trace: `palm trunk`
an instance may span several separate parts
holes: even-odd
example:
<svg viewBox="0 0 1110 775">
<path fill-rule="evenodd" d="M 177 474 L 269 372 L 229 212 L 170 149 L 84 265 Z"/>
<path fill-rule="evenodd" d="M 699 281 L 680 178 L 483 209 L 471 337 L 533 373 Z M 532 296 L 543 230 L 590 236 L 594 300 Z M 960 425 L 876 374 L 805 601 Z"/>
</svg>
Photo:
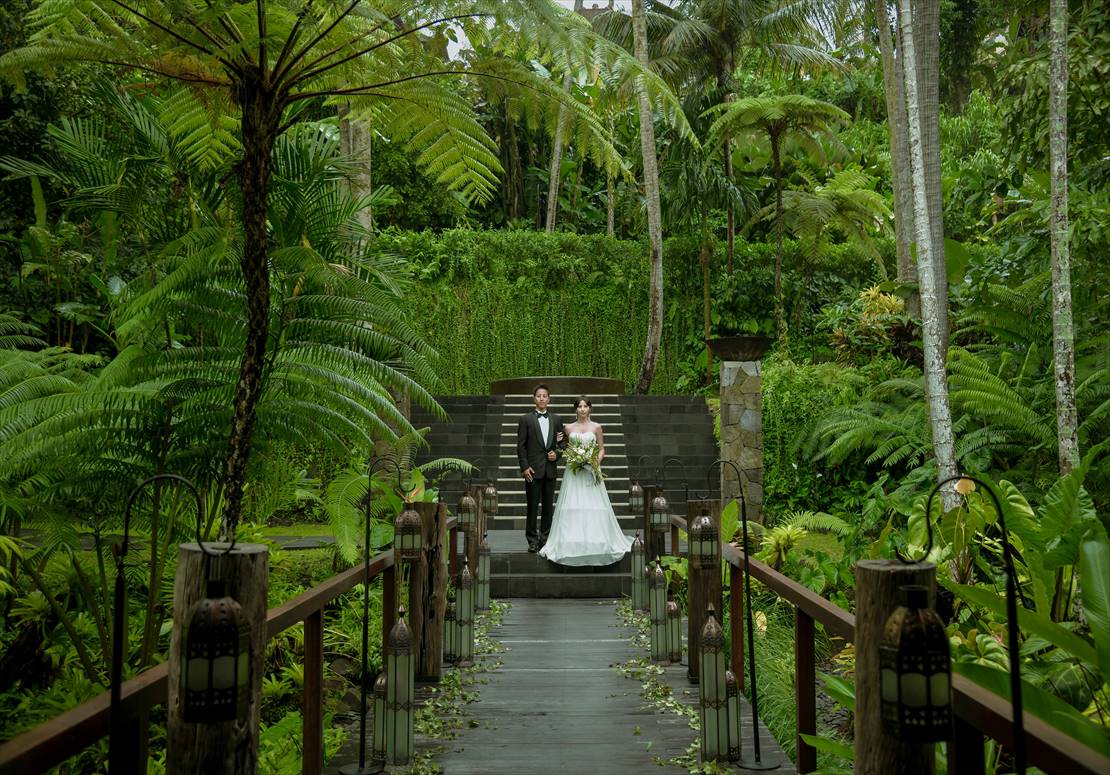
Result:
<svg viewBox="0 0 1110 775">
<path fill-rule="evenodd" d="M 733 276 L 734 268 L 735 244 L 735 205 L 731 198 L 727 204 L 726 216 L 727 220 L 726 226 L 727 256 L 727 271 L 729 276 Z M 731 154 L 732 150 L 731 139 L 726 138 L 723 146 L 725 175 L 731 181 L 735 181 L 735 176 Z"/>
<path fill-rule="evenodd" d="M 352 193 L 358 197 L 367 196 L 372 193 L 371 134 L 362 123 L 348 119 L 349 106 L 344 105 L 339 108 L 341 153 L 348 158 L 356 158 L 360 161 L 348 182 Z M 369 232 L 373 230 L 373 220 L 371 208 L 367 207 L 356 214 L 357 221 Z"/>
<path fill-rule="evenodd" d="M 937 297 L 937 316 L 942 354 L 946 356 L 948 340 L 947 271 L 944 247 L 943 208 L 939 137 L 939 0 L 918 0 L 914 4 L 917 9 L 913 16 L 913 27 L 920 126 L 930 233 L 933 250 L 933 274 Z"/>
<path fill-rule="evenodd" d="M 905 78 L 908 130 L 911 157 L 915 231 L 918 245 L 917 259 L 923 318 L 924 369 L 937 480 L 956 475 L 952 421 L 945 367 L 944 336 L 939 308 L 941 303 L 934 265 L 940 255 L 935 249 L 928 202 L 921 115 L 917 81 L 919 68 L 915 67 L 914 30 L 909 0 L 899 0 L 899 21 L 905 44 Z M 956 493 L 947 489 L 941 495 L 946 511 L 955 506 Z"/>
<path fill-rule="evenodd" d="M 884 93 L 888 119 L 888 128 L 892 165 L 892 185 L 895 207 L 895 227 L 898 282 L 904 285 L 916 285 L 917 277 L 910 246 L 914 229 L 910 175 L 911 175 L 906 120 L 902 65 L 904 54 L 900 43 L 896 60 L 891 31 L 891 24 L 885 0 L 873 0 L 883 64 Z M 920 296 L 915 292 L 906 299 L 906 310 L 915 317 L 920 315 Z"/>
<path fill-rule="evenodd" d="M 232 424 L 225 466 L 225 500 L 220 532 L 220 540 L 230 540 L 241 516 L 244 483 L 257 405 L 262 393 L 264 368 L 269 327 L 270 298 L 266 217 L 272 170 L 272 152 L 277 134 L 280 114 L 261 73 L 257 72 L 245 74 L 237 97 L 242 112 L 241 129 L 243 152 L 239 173 L 243 205 L 244 242 L 240 264 L 247 297 L 247 333 L 234 399 Z"/>
<path fill-rule="evenodd" d="M 1070 252 L 1068 237 L 1067 107 L 1068 71 L 1067 48 L 1068 9 L 1066 0 L 1050 0 L 1051 56 L 1049 87 L 1050 158 L 1051 172 L 1051 240 L 1053 307 L 1053 340 L 1059 469 L 1062 475 L 1070 473 L 1079 463 L 1074 355 L 1074 330 L 1071 295 Z"/>
<path fill-rule="evenodd" d="M 647 206 L 650 252 L 649 313 L 646 345 L 639 375 L 634 390 L 636 394 L 648 393 L 657 366 L 661 342 L 663 311 L 663 254 L 660 195 L 652 108 L 643 82 L 637 81 L 636 89 L 640 118 L 640 134 L 644 173 L 644 187 Z M 647 39 L 643 0 L 632 0 L 632 18 L 635 55 L 644 67 L 648 67 Z"/>
<path fill-rule="evenodd" d="M 776 328 L 776 335 L 780 337 L 784 334 L 784 302 L 782 293 L 783 235 L 783 215 L 784 211 L 782 189 L 782 178 L 780 137 L 772 135 L 770 139 L 772 152 L 773 170 L 776 193 L 776 255 L 774 281 L 774 297 Z"/>
<path fill-rule="evenodd" d="M 614 179 L 611 171 L 606 168 L 606 201 L 607 235 L 610 237 L 615 237 L 615 200 Z M 608 121 L 609 138 L 612 143 L 615 133 L 613 116 L 610 115 Z"/>
<path fill-rule="evenodd" d="M 560 105 L 554 138 L 549 173 L 549 181 L 546 211 L 545 231 L 550 234 L 554 231 L 557 217 L 560 182 L 560 173 L 563 138 L 567 116 L 567 109 L 564 105 Z M 572 82 L 572 76 L 569 71 L 564 77 L 562 87 L 564 98 L 569 98 Z"/>
<path fill-rule="evenodd" d="M 702 274 L 703 296 L 703 341 L 707 349 L 707 385 L 712 385 L 714 380 L 714 363 L 712 354 L 708 350 L 708 343 L 711 336 L 711 280 L 710 269 L 713 252 L 713 246 L 706 238 L 703 223 L 703 241 L 700 252 L 699 259 Z"/>
</svg>

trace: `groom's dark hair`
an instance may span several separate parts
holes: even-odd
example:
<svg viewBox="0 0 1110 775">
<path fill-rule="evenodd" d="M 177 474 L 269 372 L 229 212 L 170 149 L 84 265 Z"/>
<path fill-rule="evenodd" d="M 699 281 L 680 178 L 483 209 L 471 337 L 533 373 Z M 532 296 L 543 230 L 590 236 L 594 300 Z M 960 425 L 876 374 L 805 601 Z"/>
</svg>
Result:
<svg viewBox="0 0 1110 775">
<path fill-rule="evenodd" d="M 550 390 L 546 384 L 540 383 L 535 386 L 532 392 L 533 398 L 537 394 L 540 389 L 547 391 L 550 396 Z"/>
</svg>

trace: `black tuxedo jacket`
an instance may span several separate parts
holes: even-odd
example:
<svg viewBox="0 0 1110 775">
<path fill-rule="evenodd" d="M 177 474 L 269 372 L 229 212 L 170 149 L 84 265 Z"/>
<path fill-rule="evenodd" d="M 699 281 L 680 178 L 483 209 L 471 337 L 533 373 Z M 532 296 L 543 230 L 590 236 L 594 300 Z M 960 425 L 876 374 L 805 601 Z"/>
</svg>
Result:
<svg viewBox="0 0 1110 775">
<path fill-rule="evenodd" d="M 557 434 L 563 431 L 563 423 L 559 417 L 548 410 L 550 437 L 546 442 L 541 432 L 538 414 L 533 410 L 520 417 L 517 430 L 517 451 L 519 470 L 523 471 L 530 467 L 534 470 L 536 479 L 550 478 L 554 479 L 557 475 L 557 462 L 547 460 L 547 453 L 552 450 L 559 452 L 565 447 L 565 440 L 561 443 L 556 441 Z"/>
</svg>

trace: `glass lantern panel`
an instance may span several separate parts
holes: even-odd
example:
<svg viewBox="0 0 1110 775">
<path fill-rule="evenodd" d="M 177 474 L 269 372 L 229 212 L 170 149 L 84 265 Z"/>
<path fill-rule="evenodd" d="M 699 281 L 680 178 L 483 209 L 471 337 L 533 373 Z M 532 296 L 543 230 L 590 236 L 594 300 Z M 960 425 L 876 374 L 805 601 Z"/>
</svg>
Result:
<svg viewBox="0 0 1110 775">
<path fill-rule="evenodd" d="M 898 679 L 897 674 L 893 669 L 885 668 L 881 672 L 881 699 L 885 702 L 896 703 L 898 700 Z"/>
<path fill-rule="evenodd" d="M 900 676 L 901 684 L 901 703 L 908 707 L 922 707 L 928 704 L 927 699 L 927 677 L 919 673 L 904 673 Z"/>
<path fill-rule="evenodd" d="M 212 662 L 212 688 L 218 690 L 225 690 L 235 686 L 235 673 L 236 657 L 231 655 L 226 655 L 217 657 Z"/>
<path fill-rule="evenodd" d="M 202 657 L 196 657 L 187 661 L 185 684 L 188 690 L 196 692 L 207 690 L 208 685 L 208 660 Z"/>
<path fill-rule="evenodd" d="M 950 704 L 950 699 L 949 674 L 944 672 L 934 674 L 930 678 L 930 698 L 932 706 L 937 707 L 943 707 Z"/>
<path fill-rule="evenodd" d="M 237 685 L 241 688 L 246 687 L 249 682 L 249 652 L 244 651 L 239 653 L 237 660 Z"/>
</svg>

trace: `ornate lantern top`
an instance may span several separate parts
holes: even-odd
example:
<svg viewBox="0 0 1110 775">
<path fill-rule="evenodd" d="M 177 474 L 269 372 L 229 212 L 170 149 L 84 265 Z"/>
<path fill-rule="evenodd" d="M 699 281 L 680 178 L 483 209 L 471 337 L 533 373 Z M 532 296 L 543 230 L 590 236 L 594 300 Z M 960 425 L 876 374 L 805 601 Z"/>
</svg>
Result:
<svg viewBox="0 0 1110 775">
<path fill-rule="evenodd" d="M 714 606 L 712 604 L 708 606 L 705 623 L 702 629 L 700 643 L 702 651 L 718 651 L 724 649 L 724 632 L 716 618 Z"/>
<path fill-rule="evenodd" d="M 474 579 L 473 574 L 469 568 L 468 560 L 464 557 L 464 564 L 460 574 L 460 578 L 459 585 L 460 589 L 469 589 L 473 584 Z"/>
<path fill-rule="evenodd" d="M 644 543 L 638 530 L 631 545 L 631 552 L 634 554 L 643 554 L 645 550 Z"/>
<path fill-rule="evenodd" d="M 473 524 L 477 519 L 478 504 L 472 495 L 468 492 L 464 492 L 459 501 L 458 506 L 458 520 L 460 524 L 467 525 Z"/>
<path fill-rule="evenodd" d="M 633 481 L 630 486 L 629 493 L 629 507 L 635 511 L 639 511 L 643 506 L 643 496 L 644 498 L 643 488 L 638 481 Z"/>
<path fill-rule="evenodd" d="M 405 621 L 405 610 L 403 605 L 398 608 L 398 618 L 396 623 L 390 632 L 389 637 L 389 654 L 407 654 L 412 652 L 413 648 L 413 634 L 411 629 Z"/>
<path fill-rule="evenodd" d="M 496 515 L 498 502 L 498 491 L 492 482 L 488 482 L 482 490 L 482 506 L 486 513 L 490 515 Z"/>
<path fill-rule="evenodd" d="M 479 547 L 479 555 L 488 555 L 491 553 L 491 549 L 490 545 L 488 541 L 488 534 L 484 534 Z"/>
<path fill-rule="evenodd" d="M 649 570 L 649 586 L 653 589 L 659 589 L 665 587 L 666 579 L 665 573 L 661 565 L 659 558 L 657 556 L 654 567 Z"/>
</svg>

